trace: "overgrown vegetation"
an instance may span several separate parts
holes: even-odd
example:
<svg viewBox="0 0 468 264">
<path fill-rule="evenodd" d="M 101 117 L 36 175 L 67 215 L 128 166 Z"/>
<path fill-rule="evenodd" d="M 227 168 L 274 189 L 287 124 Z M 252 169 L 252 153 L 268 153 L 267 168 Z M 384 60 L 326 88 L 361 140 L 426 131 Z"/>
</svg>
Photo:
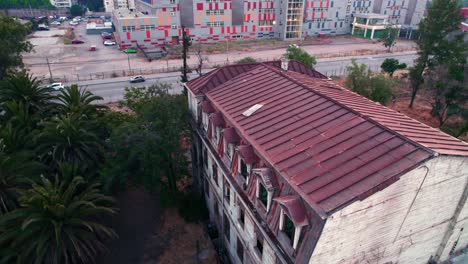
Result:
<svg viewBox="0 0 468 264">
<path fill-rule="evenodd" d="M 303 63 L 304 64 L 309 67 L 313 68 L 313 66 L 317 63 L 315 57 L 310 55 L 307 51 L 304 50 L 299 47 L 295 46 L 289 46 L 285 55 L 286 56 L 292 60 L 296 60 Z"/>
<path fill-rule="evenodd" d="M 27 35 L 30 30 L 27 26 L 23 25 L 17 21 L 10 17 L 0 15 L 0 81 L 4 79 L 7 75 L 15 73 L 19 68 L 23 67 L 22 57 L 21 53 L 31 51 L 33 47 L 32 47 L 31 43 L 26 40 Z"/>
<path fill-rule="evenodd" d="M 257 60 L 251 57 L 245 57 L 239 60 L 235 61 L 235 64 L 252 63 L 256 63 L 257 61 Z"/>
<path fill-rule="evenodd" d="M 390 77 L 393 77 L 394 72 L 397 70 L 401 70 L 406 68 L 408 66 L 404 63 L 400 63 L 397 59 L 390 58 L 386 58 L 381 65 L 381 68 L 382 70 L 390 75 Z"/>
<path fill-rule="evenodd" d="M 372 72 L 368 67 L 364 64 L 359 65 L 356 60 L 352 60 L 352 65 L 347 67 L 348 75 L 346 81 L 346 85 L 353 91 L 367 98 L 385 105 L 389 103 L 392 97 L 392 87 L 393 83 L 392 80 L 386 78 L 381 74 Z"/>
</svg>

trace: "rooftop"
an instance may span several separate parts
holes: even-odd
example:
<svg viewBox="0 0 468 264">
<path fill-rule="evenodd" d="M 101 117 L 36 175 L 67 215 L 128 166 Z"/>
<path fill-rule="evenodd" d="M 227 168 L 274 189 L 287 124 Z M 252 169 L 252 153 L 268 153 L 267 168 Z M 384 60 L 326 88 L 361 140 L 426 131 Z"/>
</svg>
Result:
<svg viewBox="0 0 468 264">
<path fill-rule="evenodd" d="M 113 10 L 113 13 L 116 18 L 134 18 L 138 17 L 149 18 L 153 18 L 157 16 L 153 15 L 148 15 L 141 12 L 135 11 L 130 11 L 129 9 L 121 8 L 122 9 L 117 9 Z"/>
<path fill-rule="evenodd" d="M 468 144 L 379 104 L 371 101 L 335 84 L 316 71 L 296 71 L 291 66 L 289 71 L 282 71 L 276 63 L 259 63 L 223 67 L 192 81 L 187 83 L 187 87 L 196 94 L 205 94 L 215 110 L 221 112 L 228 125 L 234 127 L 241 138 L 253 147 L 257 155 L 263 159 L 282 177 L 321 215 L 325 216 L 355 200 L 360 199 L 397 181 L 401 175 L 437 155 L 451 155 L 468 156 Z M 257 104 L 264 105 L 249 116 L 242 115 L 245 111 Z M 289 65 L 301 65 L 297 61 Z"/>
<path fill-rule="evenodd" d="M 355 14 L 355 17 L 363 18 L 374 19 L 387 19 L 388 17 L 388 15 L 384 15 L 376 13 L 365 13 L 361 14 Z"/>
</svg>

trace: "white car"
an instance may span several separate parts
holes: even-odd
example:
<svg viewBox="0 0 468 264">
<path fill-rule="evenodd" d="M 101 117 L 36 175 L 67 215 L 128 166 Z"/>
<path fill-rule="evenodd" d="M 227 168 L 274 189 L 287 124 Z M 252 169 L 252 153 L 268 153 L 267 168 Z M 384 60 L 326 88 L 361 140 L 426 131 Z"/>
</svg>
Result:
<svg viewBox="0 0 468 264">
<path fill-rule="evenodd" d="M 49 24 L 53 25 L 61 25 L 61 22 L 57 21 L 54 21 Z"/>
<path fill-rule="evenodd" d="M 129 81 L 131 82 L 129 83 L 132 83 L 145 82 L 145 78 L 143 76 L 139 75 L 137 76 L 131 77 Z"/>
<path fill-rule="evenodd" d="M 70 21 L 69 24 L 73 26 L 80 24 L 79 23 L 74 21 Z"/>
<path fill-rule="evenodd" d="M 52 88 L 56 91 L 58 91 L 64 89 L 64 85 L 61 83 L 52 83 L 52 84 L 48 86 L 48 88 Z"/>
<path fill-rule="evenodd" d="M 105 42 L 104 40 L 104 45 L 107 46 L 111 46 L 116 45 L 116 42 L 111 40 L 106 40 Z"/>
</svg>

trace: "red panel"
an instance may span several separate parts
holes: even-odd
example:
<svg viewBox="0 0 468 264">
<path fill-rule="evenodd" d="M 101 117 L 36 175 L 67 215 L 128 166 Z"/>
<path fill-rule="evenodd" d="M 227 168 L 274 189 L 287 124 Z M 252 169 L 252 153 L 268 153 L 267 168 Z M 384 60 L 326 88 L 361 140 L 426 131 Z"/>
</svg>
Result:
<svg viewBox="0 0 468 264">
<path fill-rule="evenodd" d="M 149 30 L 146 31 L 146 36 L 147 38 L 151 38 L 151 34 Z"/>
<path fill-rule="evenodd" d="M 307 19 L 308 18 L 308 14 L 310 13 L 306 12 L 305 13 L 305 18 Z"/>
<path fill-rule="evenodd" d="M 203 10 L 203 3 L 197 3 L 197 10 Z"/>
<path fill-rule="evenodd" d="M 190 35 L 190 29 L 189 28 L 185 28 L 185 31 L 187 35 Z"/>
<path fill-rule="evenodd" d="M 237 27 L 235 26 L 233 26 L 233 32 L 231 33 L 236 34 L 237 33 L 236 30 Z"/>
<path fill-rule="evenodd" d="M 329 9 L 330 1 L 327 1 L 326 5 L 327 9 L 328 7 Z"/>
<path fill-rule="evenodd" d="M 227 32 L 229 35 L 230 31 L 230 26 L 227 26 Z"/>
<path fill-rule="evenodd" d="M 224 3 L 224 8 L 225 10 L 228 9 L 228 4 L 226 3 Z"/>
<path fill-rule="evenodd" d="M 262 18 L 262 14 L 258 14 L 258 19 L 259 21 L 263 19 L 260 18 Z"/>
<path fill-rule="evenodd" d="M 244 26 L 241 26 L 241 33 L 245 32 L 244 31 Z"/>
<path fill-rule="evenodd" d="M 273 20 L 275 20 L 276 15 L 277 14 L 273 13 Z"/>
<path fill-rule="evenodd" d="M 321 0 L 320 2 L 320 8 L 324 7 L 323 6 L 323 2 Z"/>
<path fill-rule="evenodd" d="M 212 3 L 209 3 L 209 10 L 212 10 L 213 8 L 213 7 Z"/>
<path fill-rule="evenodd" d="M 255 1 L 253 4 L 253 9 L 256 9 L 257 5 L 257 3 Z"/>
<path fill-rule="evenodd" d="M 251 8 L 251 4 L 249 1 L 247 4 L 247 9 L 250 10 Z"/>
<path fill-rule="evenodd" d="M 182 34 L 182 30 L 180 27 L 178 30 L 178 35 L 181 36 Z"/>
<path fill-rule="evenodd" d="M 218 10 L 219 8 L 219 4 L 217 3 L 215 3 L 215 10 Z"/>
<path fill-rule="evenodd" d="M 214 33 L 213 28 L 214 27 L 210 27 L 209 31 L 210 29 L 210 34 L 212 35 Z"/>
<path fill-rule="evenodd" d="M 320 19 L 321 18 L 325 17 L 324 16 L 324 12 L 322 10 L 321 15 Z"/>
<path fill-rule="evenodd" d="M 251 14 L 247 14 L 248 18 L 248 21 L 252 20 L 251 19 Z"/>
<path fill-rule="evenodd" d="M 130 32 L 126 32 L 126 36 L 127 40 L 130 40 L 131 38 L 131 33 Z"/>
<path fill-rule="evenodd" d="M 260 31 L 263 32 L 264 28 L 262 27 L 260 27 Z"/>
<path fill-rule="evenodd" d="M 165 12 L 166 12 L 166 8 L 162 8 L 162 11 Z"/>
<path fill-rule="evenodd" d="M 311 5 L 312 9 L 314 6 L 314 2 L 312 0 Z"/>
<path fill-rule="evenodd" d="M 312 12 L 312 19 L 316 18 L 315 17 L 315 12 Z"/>
<path fill-rule="evenodd" d="M 164 34 L 166 38 L 167 37 L 169 36 L 168 30 L 164 30 Z"/>
<path fill-rule="evenodd" d="M 244 22 L 248 22 L 248 14 L 244 14 Z"/>
<path fill-rule="evenodd" d="M 262 2 L 259 2 L 259 9 L 263 8 L 262 7 Z"/>
<path fill-rule="evenodd" d="M 229 9 L 232 9 L 232 3 L 229 3 Z"/>
<path fill-rule="evenodd" d="M 180 9 L 180 4 L 177 4 L 177 11 L 181 10 Z"/>
<path fill-rule="evenodd" d="M 221 34 L 224 34 L 225 30 L 225 27 L 221 27 Z"/>
<path fill-rule="evenodd" d="M 255 32 L 256 32 L 256 26 L 254 24 L 252 27 L 252 31 Z"/>
</svg>

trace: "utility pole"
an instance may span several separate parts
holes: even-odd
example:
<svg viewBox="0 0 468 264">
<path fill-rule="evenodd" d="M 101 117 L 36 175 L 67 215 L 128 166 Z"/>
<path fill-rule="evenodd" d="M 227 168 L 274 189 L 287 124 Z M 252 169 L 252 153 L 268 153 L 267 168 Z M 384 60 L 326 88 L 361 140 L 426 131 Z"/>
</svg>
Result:
<svg viewBox="0 0 468 264">
<path fill-rule="evenodd" d="M 132 71 L 131 69 L 130 60 L 128 52 L 127 54 L 128 64 L 130 75 Z"/>
<path fill-rule="evenodd" d="M 182 83 L 184 83 L 188 82 L 188 78 L 187 74 L 188 72 L 187 59 L 187 55 L 190 44 L 191 46 L 191 41 L 189 36 L 186 35 L 185 26 L 182 26 L 182 35 L 183 41 L 182 39 L 183 48 L 182 52 L 183 60 L 183 66 L 181 79 Z"/>
<path fill-rule="evenodd" d="M 226 39 L 226 57 L 227 55 L 226 60 L 227 63 L 225 64 L 229 64 L 229 53 L 228 55 L 229 49 L 229 39 Z"/>
<path fill-rule="evenodd" d="M 53 82 L 53 78 L 51 69 L 50 64 L 47 56 L 46 59 L 46 60 L 49 71 L 50 77 L 50 82 Z"/>
</svg>

